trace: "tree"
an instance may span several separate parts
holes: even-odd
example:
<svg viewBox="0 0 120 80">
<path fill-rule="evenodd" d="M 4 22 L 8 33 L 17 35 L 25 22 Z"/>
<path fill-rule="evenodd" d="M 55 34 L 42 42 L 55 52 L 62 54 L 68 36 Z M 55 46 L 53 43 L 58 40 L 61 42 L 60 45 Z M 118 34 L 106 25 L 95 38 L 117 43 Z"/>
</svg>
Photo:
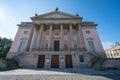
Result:
<svg viewBox="0 0 120 80">
<path fill-rule="evenodd" d="M 0 58 L 6 57 L 7 54 L 11 46 L 12 42 L 12 40 L 11 39 L 3 38 L 0 37 Z"/>
</svg>

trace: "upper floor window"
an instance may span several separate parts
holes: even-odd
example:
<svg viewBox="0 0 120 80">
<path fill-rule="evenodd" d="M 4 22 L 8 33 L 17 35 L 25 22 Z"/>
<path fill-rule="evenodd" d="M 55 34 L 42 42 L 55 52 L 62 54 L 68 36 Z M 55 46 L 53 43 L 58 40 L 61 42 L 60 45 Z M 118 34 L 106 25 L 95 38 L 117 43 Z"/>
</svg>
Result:
<svg viewBox="0 0 120 80">
<path fill-rule="evenodd" d="M 24 31 L 24 34 L 28 34 L 30 32 L 28 31 Z"/>
<path fill-rule="evenodd" d="M 18 52 L 23 52 L 25 48 L 25 43 L 26 45 L 25 41 L 21 41 Z"/>
<path fill-rule="evenodd" d="M 92 52 L 95 52 L 94 44 L 93 41 L 88 41 L 89 50 Z"/>
<path fill-rule="evenodd" d="M 90 34 L 90 31 L 88 30 L 84 31 L 87 33 L 85 34 Z"/>
</svg>

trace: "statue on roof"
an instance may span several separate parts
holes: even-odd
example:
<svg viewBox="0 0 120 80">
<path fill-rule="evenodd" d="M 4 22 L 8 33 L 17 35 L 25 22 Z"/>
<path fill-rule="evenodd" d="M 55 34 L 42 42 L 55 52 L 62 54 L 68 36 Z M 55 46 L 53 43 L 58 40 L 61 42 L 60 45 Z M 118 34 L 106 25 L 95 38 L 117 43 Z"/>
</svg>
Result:
<svg viewBox="0 0 120 80">
<path fill-rule="evenodd" d="M 60 8 L 56 8 L 55 11 L 58 11 L 59 9 Z"/>
<path fill-rule="evenodd" d="M 38 16 L 37 12 L 36 14 L 35 12 L 35 16 Z"/>
<path fill-rule="evenodd" d="M 79 16 L 78 12 L 76 15 L 77 16 Z"/>
</svg>

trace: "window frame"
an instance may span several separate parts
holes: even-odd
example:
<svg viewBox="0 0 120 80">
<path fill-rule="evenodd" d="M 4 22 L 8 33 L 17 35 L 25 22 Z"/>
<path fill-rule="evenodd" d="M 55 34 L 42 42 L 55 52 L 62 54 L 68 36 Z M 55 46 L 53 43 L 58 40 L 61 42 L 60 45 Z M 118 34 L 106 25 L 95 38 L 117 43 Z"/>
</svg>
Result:
<svg viewBox="0 0 120 80">
<path fill-rule="evenodd" d="M 86 30 L 85 33 L 87 34 L 91 34 L 90 30 Z"/>
<path fill-rule="evenodd" d="M 25 32 L 24 30 L 24 34 L 28 34 L 30 32 L 26 30 Z"/>
<path fill-rule="evenodd" d="M 90 52 L 95 52 L 95 48 L 94 41 L 92 40 L 88 40 L 88 45 Z"/>
<path fill-rule="evenodd" d="M 84 56 L 85 55 L 79 55 L 79 62 L 84 62 L 85 61 Z"/>
<path fill-rule="evenodd" d="M 19 47 L 18 52 L 23 52 L 25 49 L 26 45 L 26 41 L 24 40 L 23 39 L 20 43 Z"/>
</svg>

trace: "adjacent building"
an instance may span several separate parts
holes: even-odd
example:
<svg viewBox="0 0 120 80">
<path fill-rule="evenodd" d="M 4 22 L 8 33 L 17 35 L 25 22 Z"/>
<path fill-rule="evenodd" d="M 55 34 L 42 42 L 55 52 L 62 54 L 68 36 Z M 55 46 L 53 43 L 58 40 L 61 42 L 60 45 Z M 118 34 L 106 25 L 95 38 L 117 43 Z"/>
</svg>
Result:
<svg viewBox="0 0 120 80">
<path fill-rule="evenodd" d="M 17 58 L 18 61 L 20 66 L 24 67 L 43 68 L 70 68 L 89 67 L 91 64 L 91 55 L 95 55 L 99 56 L 104 55 L 104 50 L 102 45 L 98 34 L 96 28 L 97 24 L 96 24 L 93 22 L 86 22 L 82 21 L 83 18 L 77 14 L 78 15 L 74 15 L 67 13 L 62 12 L 60 11 L 56 10 L 45 14 L 38 15 L 36 14 L 35 16 L 31 17 L 32 21 L 33 22 L 21 22 L 21 24 L 18 24 L 19 27 L 12 45 L 9 52 L 7 56 L 7 58 Z"/>
<path fill-rule="evenodd" d="M 105 51 L 107 58 L 120 58 L 120 45 L 117 41 L 116 44 L 113 48 L 107 49 Z"/>
</svg>

